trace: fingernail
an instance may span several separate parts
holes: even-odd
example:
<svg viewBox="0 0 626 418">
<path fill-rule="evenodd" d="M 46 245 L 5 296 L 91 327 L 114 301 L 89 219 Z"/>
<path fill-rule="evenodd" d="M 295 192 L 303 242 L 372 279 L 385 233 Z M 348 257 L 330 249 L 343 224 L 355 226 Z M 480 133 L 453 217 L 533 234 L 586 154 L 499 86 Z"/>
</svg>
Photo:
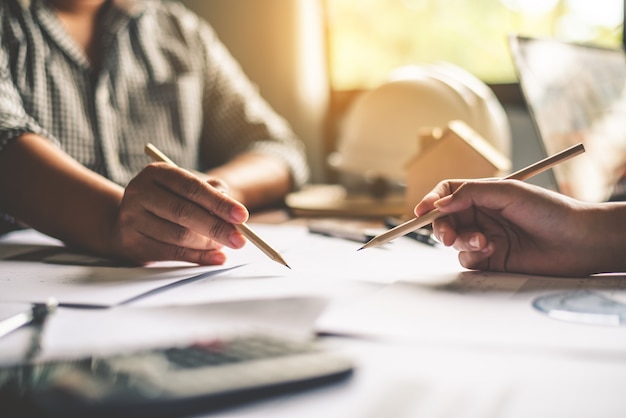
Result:
<svg viewBox="0 0 626 418">
<path fill-rule="evenodd" d="M 235 248 L 239 248 L 244 246 L 246 242 L 246 239 L 238 232 L 234 232 L 230 235 L 229 239 L 231 243 Z"/>
<path fill-rule="evenodd" d="M 226 257 L 224 253 L 220 252 L 211 252 L 213 253 L 209 256 L 209 260 L 210 264 L 219 265 L 224 264 L 225 260 L 226 262 Z"/>
<path fill-rule="evenodd" d="M 474 249 L 478 249 L 479 247 L 480 241 L 478 236 L 476 235 L 472 235 L 469 240 L 469 243 L 470 247 Z"/>
<path fill-rule="evenodd" d="M 248 211 L 244 208 L 240 206 L 235 206 L 231 211 L 231 217 L 233 222 L 240 223 L 245 222 L 248 218 Z"/>
<path fill-rule="evenodd" d="M 494 245 L 493 242 L 489 242 L 485 247 L 481 249 L 481 253 L 486 254 L 490 253 L 494 249 Z"/>
<path fill-rule="evenodd" d="M 436 207 L 440 207 L 445 206 L 449 204 L 452 198 L 452 195 L 448 195 L 434 202 L 434 206 Z"/>
</svg>

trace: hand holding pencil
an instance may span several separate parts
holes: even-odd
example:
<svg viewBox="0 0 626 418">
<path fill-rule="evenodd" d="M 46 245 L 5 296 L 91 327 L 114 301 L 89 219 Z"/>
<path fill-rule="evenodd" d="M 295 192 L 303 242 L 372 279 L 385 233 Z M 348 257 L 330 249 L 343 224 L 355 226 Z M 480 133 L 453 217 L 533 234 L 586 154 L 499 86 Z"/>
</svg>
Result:
<svg viewBox="0 0 626 418">
<path fill-rule="evenodd" d="M 518 181 L 582 152 L 582 147 L 575 147 L 555 156 L 505 179 L 449 180 L 439 183 L 417 206 L 415 210 L 419 222 L 413 222 L 408 225 L 422 223 L 425 218 L 433 222 L 433 234 L 446 246 L 453 246 L 459 253 L 459 261 L 463 267 L 479 270 L 563 276 L 583 276 L 599 271 L 597 259 L 607 259 L 591 249 L 607 247 L 601 238 L 608 233 L 602 229 L 596 234 L 597 227 L 616 217 L 610 204 L 589 204 L 543 188 Z M 617 217 L 615 225 L 607 224 L 607 228 L 618 228 L 622 218 Z"/>
<path fill-rule="evenodd" d="M 395 227 L 375 237 L 359 249 L 359 250 L 383 244 L 411 232 L 428 225 L 443 215 L 437 208 L 433 208 L 433 210 L 419 217 L 414 218 Z M 505 177 L 504 179 L 519 180 L 526 180 L 540 173 L 549 169 L 558 164 L 584 152 L 585 150 L 583 144 L 577 144 L 562 151 L 515 172 Z"/>
<path fill-rule="evenodd" d="M 280 253 L 273 248 L 244 223 L 233 223 L 234 228 L 246 238 L 272 260 L 289 268 L 289 266 Z M 148 143 L 145 148 L 145 153 L 151 157 L 154 161 L 166 163 L 173 167 L 178 167 L 175 163 L 161 151 L 157 147 L 152 144 Z M 192 172 L 192 174 L 200 178 L 204 177 L 203 173 Z"/>
<path fill-rule="evenodd" d="M 149 164 L 142 170 L 122 189 L 119 203 L 115 201 L 116 210 L 111 212 L 113 227 L 104 229 L 96 235 L 103 235 L 110 244 L 107 253 L 114 253 L 115 257 L 141 265 L 157 261 L 181 261 L 204 265 L 222 265 L 226 260 L 225 247 L 236 249 L 246 245 L 246 238 L 233 226 L 248 219 L 248 211 L 244 205 L 223 192 L 225 186 L 217 179 L 200 178 L 193 173 L 167 164 Z"/>
</svg>

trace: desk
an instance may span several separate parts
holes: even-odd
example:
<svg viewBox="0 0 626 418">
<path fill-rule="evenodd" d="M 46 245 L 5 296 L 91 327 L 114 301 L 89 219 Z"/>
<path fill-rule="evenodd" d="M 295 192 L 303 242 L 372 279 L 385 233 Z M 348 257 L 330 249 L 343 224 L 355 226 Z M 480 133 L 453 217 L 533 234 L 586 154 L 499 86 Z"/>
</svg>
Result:
<svg viewBox="0 0 626 418">
<path fill-rule="evenodd" d="M 258 320 L 320 333 L 330 349 L 352 356 L 357 366 L 354 377 L 341 383 L 291 395 L 280 396 L 201 416 L 214 417 L 338 417 L 345 418 L 402 417 L 626 417 L 626 328 L 578 324 L 555 320 L 533 309 L 529 302 L 537 295 L 589 286 L 607 292 L 623 292 L 626 280 L 622 275 L 586 280 L 487 274 L 467 271 L 458 266 L 454 252 L 417 243 L 399 243 L 392 249 L 372 249 L 367 258 L 383 266 L 371 266 L 360 279 L 340 264 L 337 255 L 323 251 L 343 251 L 360 245 L 325 237 L 309 237 L 299 229 L 306 221 L 274 213 L 255 217 L 250 224 L 266 238 L 296 237 L 280 241 L 279 248 L 293 264 L 294 273 L 272 264 L 262 254 L 246 253 L 229 254 L 231 259 L 251 256 L 248 268 L 234 269 L 210 279 L 194 281 L 136 301 L 130 305 L 139 310 L 187 303 L 204 316 L 198 323 L 207 321 L 206 313 L 218 302 L 234 301 L 250 307 L 249 299 L 256 296 L 256 312 L 262 312 L 263 301 L 273 302 L 278 298 L 315 296 L 328 298 L 329 302 L 320 313 L 315 306 L 294 310 L 301 317 L 291 322 L 282 311 L 255 315 Z M 147 330 L 143 343 L 166 342 L 163 332 L 170 332 L 176 325 L 175 320 L 170 328 Z M 73 322 L 49 327 L 49 332 L 72 326 L 77 337 L 87 335 L 89 324 Z M 63 346 L 51 335 L 46 335 L 47 349 L 65 350 L 80 344 L 70 341 Z M 177 338 L 198 337 L 204 330 L 191 326 L 186 336 L 182 329 Z M 0 343 L 0 360 L 9 356 Z M 17 332 L 10 340 L 17 344 L 20 336 Z M 83 341 L 82 349 L 90 350 L 89 341 Z M 10 300 L 10 295 L 3 293 L 2 300 Z M 354 262 L 346 256 L 346 264 Z"/>
<path fill-rule="evenodd" d="M 623 360 L 597 358 L 573 355 L 563 356 L 486 347 L 456 347 L 446 344 L 424 344 L 416 345 L 367 340 L 342 340 L 332 342 L 356 359 L 359 368 L 351 380 L 337 386 L 324 388 L 296 395 L 280 397 L 207 416 L 224 418 L 291 417 L 373 418 L 388 417 L 401 418 L 424 417 L 484 418 L 517 417 L 623 417 L 626 408 L 623 395 L 626 367 Z"/>
</svg>

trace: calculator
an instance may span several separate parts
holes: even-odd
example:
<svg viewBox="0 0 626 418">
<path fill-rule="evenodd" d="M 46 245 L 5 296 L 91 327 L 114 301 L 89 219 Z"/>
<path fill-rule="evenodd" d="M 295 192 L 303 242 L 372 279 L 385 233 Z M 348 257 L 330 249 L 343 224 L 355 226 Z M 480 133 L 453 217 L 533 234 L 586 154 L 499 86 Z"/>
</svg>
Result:
<svg viewBox="0 0 626 418">
<path fill-rule="evenodd" d="M 255 334 L 214 339 L 183 346 L 176 346 L 101 357 L 95 356 L 73 359 L 16 365 L 0 368 L 0 403 L 5 411 L 14 411 L 14 416 L 46 417 L 177 417 L 236 405 L 270 396 L 339 381 L 350 376 L 353 370 L 353 363 L 347 358 L 322 347 L 314 340 L 291 340 L 282 336 Z"/>
</svg>

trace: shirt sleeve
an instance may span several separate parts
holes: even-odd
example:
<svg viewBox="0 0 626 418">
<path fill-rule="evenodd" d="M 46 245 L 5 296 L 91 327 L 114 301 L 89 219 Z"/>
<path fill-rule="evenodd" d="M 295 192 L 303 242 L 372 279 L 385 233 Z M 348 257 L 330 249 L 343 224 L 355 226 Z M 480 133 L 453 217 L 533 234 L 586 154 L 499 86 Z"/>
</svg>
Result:
<svg viewBox="0 0 626 418">
<path fill-rule="evenodd" d="M 3 39 L 0 39 L 0 141 L 0 153 L 4 149 L 6 145 L 12 140 L 27 132 L 34 133 L 48 138 L 53 139 L 51 135 L 26 113 L 20 94 L 16 88 L 11 75 L 9 59 L 8 58 L 8 49 Z"/>
<path fill-rule="evenodd" d="M 198 31 L 199 43 L 205 62 L 205 88 L 203 100 L 204 120 L 203 143 L 199 149 L 206 150 L 202 156 L 203 162 L 209 167 L 221 164 L 244 152 L 255 152 L 271 155 L 284 161 L 289 166 L 296 189 L 309 180 L 309 169 L 306 159 L 304 144 L 294 133 L 286 120 L 275 112 L 259 92 L 257 87 L 252 83 L 209 25 L 198 18 Z"/>
<path fill-rule="evenodd" d="M 4 149 L 7 144 L 12 140 L 27 132 L 37 133 L 43 136 L 48 136 L 46 132 L 31 118 L 25 112 L 21 98 L 13 82 L 11 75 L 8 56 L 8 49 L 5 43 L 6 39 L 5 40 L 0 33 L 0 153 Z M 26 227 L 10 215 L 0 211 L 0 234 Z"/>
</svg>

